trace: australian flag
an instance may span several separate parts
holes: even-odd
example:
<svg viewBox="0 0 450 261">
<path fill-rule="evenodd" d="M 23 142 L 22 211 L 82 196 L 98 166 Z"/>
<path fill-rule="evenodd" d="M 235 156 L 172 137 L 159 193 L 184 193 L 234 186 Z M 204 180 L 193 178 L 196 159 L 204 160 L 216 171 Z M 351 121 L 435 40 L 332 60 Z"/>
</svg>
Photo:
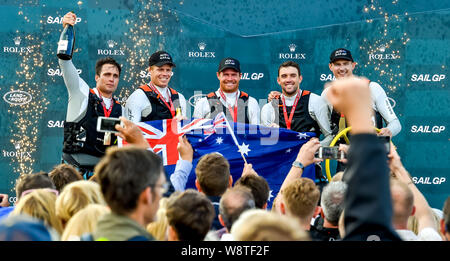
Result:
<svg viewBox="0 0 450 261">
<path fill-rule="evenodd" d="M 263 126 L 229 122 L 222 113 L 214 119 L 195 119 L 178 122 L 174 119 L 137 123 L 153 150 L 162 157 L 167 175 L 173 174 L 179 155 L 177 149 L 178 137 L 184 134 L 192 145 L 194 152 L 193 167 L 187 182 L 186 188 L 195 188 L 195 167 L 200 157 L 208 153 L 217 152 L 223 155 L 228 161 L 230 165 L 230 171 L 234 182 L 240 178 L 244 165 L 244 158 L 250 163 L 258 174 L 266 179 L 270 187 L 269 206 L 270 207 L 292 165 L 298 154 L 300 147 L 312 137 L 316 137 L 314 133 L 310 132 L 301 133 L 282 128 L 271 128 Z M 315 179 L 314 164 L 306 167 L 302 176 Z"/>
</svg>

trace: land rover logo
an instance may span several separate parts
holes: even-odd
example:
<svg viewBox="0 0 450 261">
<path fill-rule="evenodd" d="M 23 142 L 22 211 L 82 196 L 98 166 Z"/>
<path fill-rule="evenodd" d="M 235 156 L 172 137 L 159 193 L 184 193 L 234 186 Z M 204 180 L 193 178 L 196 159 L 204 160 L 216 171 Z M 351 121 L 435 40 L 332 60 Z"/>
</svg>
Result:
<svg viewBox="0 0 450 261">
<path fill-rule="evenodd" d="M 32 100 L 32 96 L 28 93 L 24 91 L 16 90 L 15 91 L 11 91 L 6 93 L 3 97 L 4 100 L 8 103 L 12 105 L 24 105 L 28 103 Z"/>
<path fill-rule="evenodd" d="M 196 103 L 202 98 L 206 97 L 208 95 L 204 94 L 197 94 L 193 95 L 193 96 L 189 98 L 188 102 L 191 106 L 195 107 Z"/>
</svg>

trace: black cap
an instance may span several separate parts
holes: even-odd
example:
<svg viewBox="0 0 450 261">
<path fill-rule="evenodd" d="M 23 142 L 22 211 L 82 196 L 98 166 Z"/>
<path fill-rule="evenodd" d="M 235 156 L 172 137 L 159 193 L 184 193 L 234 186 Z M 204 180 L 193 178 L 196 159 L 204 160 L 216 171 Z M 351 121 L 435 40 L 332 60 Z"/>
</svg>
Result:
<svg viewBox="0 0 450 261">
<path fill-rule="evenodd" d="M 240 68 L 240 64 L 238 60 L 230 57 L 222 59 L 220 63 L 218 68 L 218 72 L 221 72 L 226 69 L 230 68 L 235 70 L 240 73 L 241 72 Z"/>
<path fill-rule="evenodd" d="M 159 67 L 165 64 L 169 64 L 174 67 L 175 67 L 175 65 L 170 54 L 164 51 L 158 51 L 154 53 L 153 53 L 150 58 L 149 61 L 149 66 L 153 66 L 154 65 Z"/>
<path fill-rule="evenodd" d="M 333 51 L 330 56 L 330 63 L 332 63 L 337 60 L 341 59 L 346 60 L 353 62 L 354 62 L 353 58 L 350 51 L 346 49 L 342 48 L 340 48 Z"/>
</svg>

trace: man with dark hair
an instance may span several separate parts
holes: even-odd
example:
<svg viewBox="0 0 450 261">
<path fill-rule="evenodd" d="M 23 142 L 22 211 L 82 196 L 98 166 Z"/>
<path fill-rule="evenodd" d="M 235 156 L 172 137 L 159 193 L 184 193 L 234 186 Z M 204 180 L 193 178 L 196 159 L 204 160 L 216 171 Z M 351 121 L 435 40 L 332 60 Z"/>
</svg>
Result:
<svg viewBox="0 0 450 261">
<path fill-rule="evenodd" d="M 226 228 L 226 233 L 222 234 L 220 240 L 225 241 L 233 240 L 233 239 L 230 233 L 233 224 L 239 217 L 246 210 L 255 208 L 255 201 L 251 192 L 249 188 L 241 185 L 235 185 L 234 187 L 229 189 L 225 192 L 221 198 L 220 202 L 219 213 L 219 217 L 220 223 Z"/>
<path fill-rule="evenodd" d="M 256 208 L 265 209 L 267 208 L 267 201 L 269 197 L 270 191 L 270 189 L 268 183 L 265 178 L 257 175 L 246 175 L 242 176 L 236 181 L 235 186 L 239 185 L 242 186 L 249 188 L 253 196 L 255 202 L 255 206 Z"/>
<path fill-rule="evenodd" d="M 152 222 L 159 206 L 159 201 L 168 188 L 161 159 L 157 155 L 150 151 L 130 145 L 122 148 L 110 148 L 94 170 L 98 176 L 99 181 L 104 198 L 111 210 L 111 213 L 104 216 L 98 222 L 96 231 L 93 234 L 93 240 L 99 240 L 125 241 L 128 240 L 154 240 L 153 236 L 148 233 L 145 228 L 148 223 Z"/>
<path fill-rule="evenodd" d="M 214 209 L 211 202 L 206 196 L 199 192 L 192 189 L 188 189 L 179 195 L 174 199 L 169 201 L 166 212 L 168 223 L 168 241 L 203 241 L 206 235 L 210 229 L 214 218 Z"/>
<path fill-rule="evenodd" d="M 109 132 L 104 133 L 97 131 L 97 120 L 100 116 L 117 118 L 122 115 L 122 106 L 112 97 L 118 85 L 121 69 L 120 65 L 112 58 L 108 57 L 97 60 L 96 66 L 96 72 L 95 79 L 97 88 L 91 89 L 84 80 L 80 78 L 76 69 L 71 60 L 64 60 L 58 59 L 62 71 L 65 84 L 69 95 L 66 119 L 64 126 L 63 161 L 76 167 L 87 179 L 92 176 L 94 167 L 105 153 L 106 148 L 114 144 L 117 138 Z M 76 18 L 75 13 L 69 12 L 63 17 L 63 27 L 67 24 L 74 26 Z"/>
<path fill-rule="evenodd" d="M 215 216 L 212 227 L 213 229 L 217 230 L 222 228 L 218 218 L 220 197 L 225 193 L 226 189 L 232 186 L 233 179 L 230 173 L 230 167 L 228 161 L 221 154 L 217 153 L 212 153 L 202 156 L 199 160 L 195 170 L 196 176 L 195 184 L 198 191 L 204 193 L 211 201 L 214 207 L 215 211 Z"/>
<path fill-rule="evenodd" d="M 15 188 L 16 192 L 16 200 L 15 205 L 19 201 L 21 197 L 23 192 L 28 190 L 46 188 L 51 189 L 55 189 L 55 186 L 47 173 L 42 171 L 41 172 L 30 174 L 24 174 L 20 175 L 16 182 Z M 14 209 L 14 205 L 9 207 L 0 208 L 0 220 L 7 217 Z"/>
<path fill-rule="evenodd" d="M 75 181 L 80 180 L 84 179 L 83 178 L 79 172 L 73 166 L 66 164 L 63 163 L 56 166 L 50 171 L 49 176 L 52 180 L 55 185 L 56 188 L 60 193 L 64 187 L 68 184 Z"/>
<path fill-rule="evenodd" d="M 220 84 L 217 91 L 209 93 L 206 97 L 199 100 L 195 105 L 193 117 L 196 118 L 207 118 L 212 119 L 219 113 L 224 112 L 227 118 L 231 122 L 238 122 L 250 124 L 259 124 L 259 116 L 260 110 L 257 101 L 246 93 L 239 90 L 239 83 L 242 75 L 239 60 L 229 57 L 221 60 L 216 74 Z"/>
<path fill-rule="evenodd" d="M 280 127 L 290 129 L 299 132 L 314 132 L 319 139 L 321 133 L 324 135 L 324 139 L 321 143 L 326 146 L 331 142 L 332 138 L 330 125 L 328 115 L 328 108 L 326 103 L 323 98 L 309 91 L 299 89 L 303 78 L 298 64 L 292 61 L 286 61 L 279 66 L 278 73 L 277 82 L 281 87 L 283 93 L 276 93 L 275 98 L 270 100 L 270 103 L 264 105 L 261 111 L 261 121 L 262 125 L 273 127 Z"/>
<path fill-rule="evenodd" d="M 232 177 L 230 174 L 230 167 L 228 162 L 221 154 L 217 153 L 211 153 L 205 155 L 201 157 L 196 167 L 195 171 L 196 175 L 196 179 L 195 183 L 198 190 L 202 192 L 208 196 L 220 197 L 224 193 L 228 187 L 231 187 L 232 183 Z"/>
<path fill-rule="evenodd" d="M 374 112 L 374 116 L 372 119 L 374 126 L 382 130 L 377 135 L 390 136 L 396 136 L 401 130 L 401 125 L 383 89 L 378 83 L 370 81 L 369 87 L 370 89 L 372 101 L 372 107 Z M 334 75 L 336 79 L 340 79 L 353 76 L 353 70 L 355 69 L 356 65 L 350 51 L 343 48 L 339 48 L 330 53 L 329 69 Z M 325 88 L 321 95 L 328 104 L 330 115 L 333 134 L 336 134 L 345 127 L 345 120 L 342 121 L 341 126 L 338 125 L 342 114 L 334 110 L 332 105 L 328 102 L 327 95 L 328 90 Z M 387 126 L 383 128 L 383 120 L 385 121 Z"/>
<path fill-rule="evenodd" d="M 126 117 L 133 122 L 160 120 L 165 119 L 170 119 L 176 117 L 176 109 L 181 108 L 181 114 L 185 116 L 186 114 L 186 100 L 184 96 L 173 88 L 169 87 L 169 83 L 173 74 L 172 69 L 176 66 L 172 59 L 171 55 L 165 51 L 157 51 L 150 56 L 148 69 L 151 75 L 151 81 L 147 84 L 141 86 L 132 93 L 127 100 L 125 107 Z"/>
<path fill-rule="evenodd" d="M 443 211 L 443 217 L 440 222 L 441 232 L 444 236 L 446 241 L 450 241 L 450 197 L 448 197 L 444 204 Z"/>
</svg>

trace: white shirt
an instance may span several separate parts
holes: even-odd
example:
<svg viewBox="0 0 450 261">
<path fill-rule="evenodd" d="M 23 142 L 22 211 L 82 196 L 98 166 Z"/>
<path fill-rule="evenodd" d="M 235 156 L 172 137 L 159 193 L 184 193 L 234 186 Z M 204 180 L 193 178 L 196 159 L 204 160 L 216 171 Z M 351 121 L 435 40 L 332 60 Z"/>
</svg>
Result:
<svg viewBox="0 0 450 261">
<path fill-rule="evenodd" d="M 326 101 L 321 97 L 311 92 L 309 100 L 308 109 L 309 114 L 313 120 L 317 122 L 319 126 L 321 131 L 325 137 L 321 142 L 322 146 L 328 146 L 332 140 L 330 123 L 328 113 L 328 109 Z M 276 120 L 276 115 L 273 107 L 271 103 L 267 103 L 262 107 L 261 114 L 261 124 L 269 127 L 273 123 L 279 124 L 279 122 L 275 122 Z M 293 106 L 296 97 L 302 93 L 300 89 L 296 95 L 289 97 L 282 95 L 285 98 L 286 106 Z"/>
<path fill-rule="evenodd" d="M 88 107 L 89 89 L 90 89 L 86 82 L 81 78 L 80 78 L 76 69 L 71 60 L 64 60 L 58 59 L 63 75 L 64 82 L 68 91 L 68 105 L 66 119 L 67 122 L 77 122 L 81 120 L 85 115 Z M 112 98 L 108 98 L 102 97 L 103 100 L 107 109 L 111 106 Z M 100 97 L 97 88 L 93 88 L 96 95 Z M 124 110 L 122 106 L 122 116 Z"/>
<path fill-rule="evenodd" d="M 126 102 L 125 109 L 125 117 L 129 120 L 136 123 L 141 121 L 141 119 L 149 115 L 152 111 L 152 107 L 148 98 L 145 93 L 142 89 L 138 88 L 129 96 Z M 169 100 L 170 94 L 170 90 L 166 87 L 162 88 L 155 85 L 157 89 L 161 94 L 167 103 Z M 180 105 L 183 116 L 186 116 L 186 99 L 182 94 L 178 92 Z"/>
<path fill-rule="evenodd" d="M 259 124 L 260 113 L 260 109 L 258 103 L 255 98 L 249 96 L 248 102 L 247 106 L 248 106 L 248 116 L 250 124 Z M 210 118 L 210 107 L 208 101 L 206 97 L 199 100 L 195 105 L 193 116 L 193 118 Z M 222 98 L 218 89 L 215 93 L 223 105 L 226 107 L 230 106 L 234 108 L 236 100 L 236 95 L 241 95 L 239 90 L 233 93 L 225 93 L 226 101 Z"/>
<path fill-rule="evenodd" d="M 403 241 L 442 241 L 442 239 L 439 233 L 434 229 L 430 227 L 428 227 L 421 230 L 418 235 L 414 234 L 414 232 L 410 230 L 406 230 L 400 229 L 402 230 L 395 230 Z"/>
<path fill-rule="evenodd" d="M 370 91 L 371 91 L 372 105 L 374 111 L 379 112 L 387 124 L 386 128 L 387 128 L 392 132 L 392 136 L 397 135 L 401 130 L 401 125 L 393 109 L 385 92 L 381 86 L 377 83 L 371 81 L 369 85 Z M 333 109 L 332 105 L 328 100 L 326 93 L 329 91 L 326 88 L 321 95 L 328 105 L 329 109 L 330 116 Z M 375 119 L 373 116 L 372 120 L 375 127 Z"/>
</svg>

